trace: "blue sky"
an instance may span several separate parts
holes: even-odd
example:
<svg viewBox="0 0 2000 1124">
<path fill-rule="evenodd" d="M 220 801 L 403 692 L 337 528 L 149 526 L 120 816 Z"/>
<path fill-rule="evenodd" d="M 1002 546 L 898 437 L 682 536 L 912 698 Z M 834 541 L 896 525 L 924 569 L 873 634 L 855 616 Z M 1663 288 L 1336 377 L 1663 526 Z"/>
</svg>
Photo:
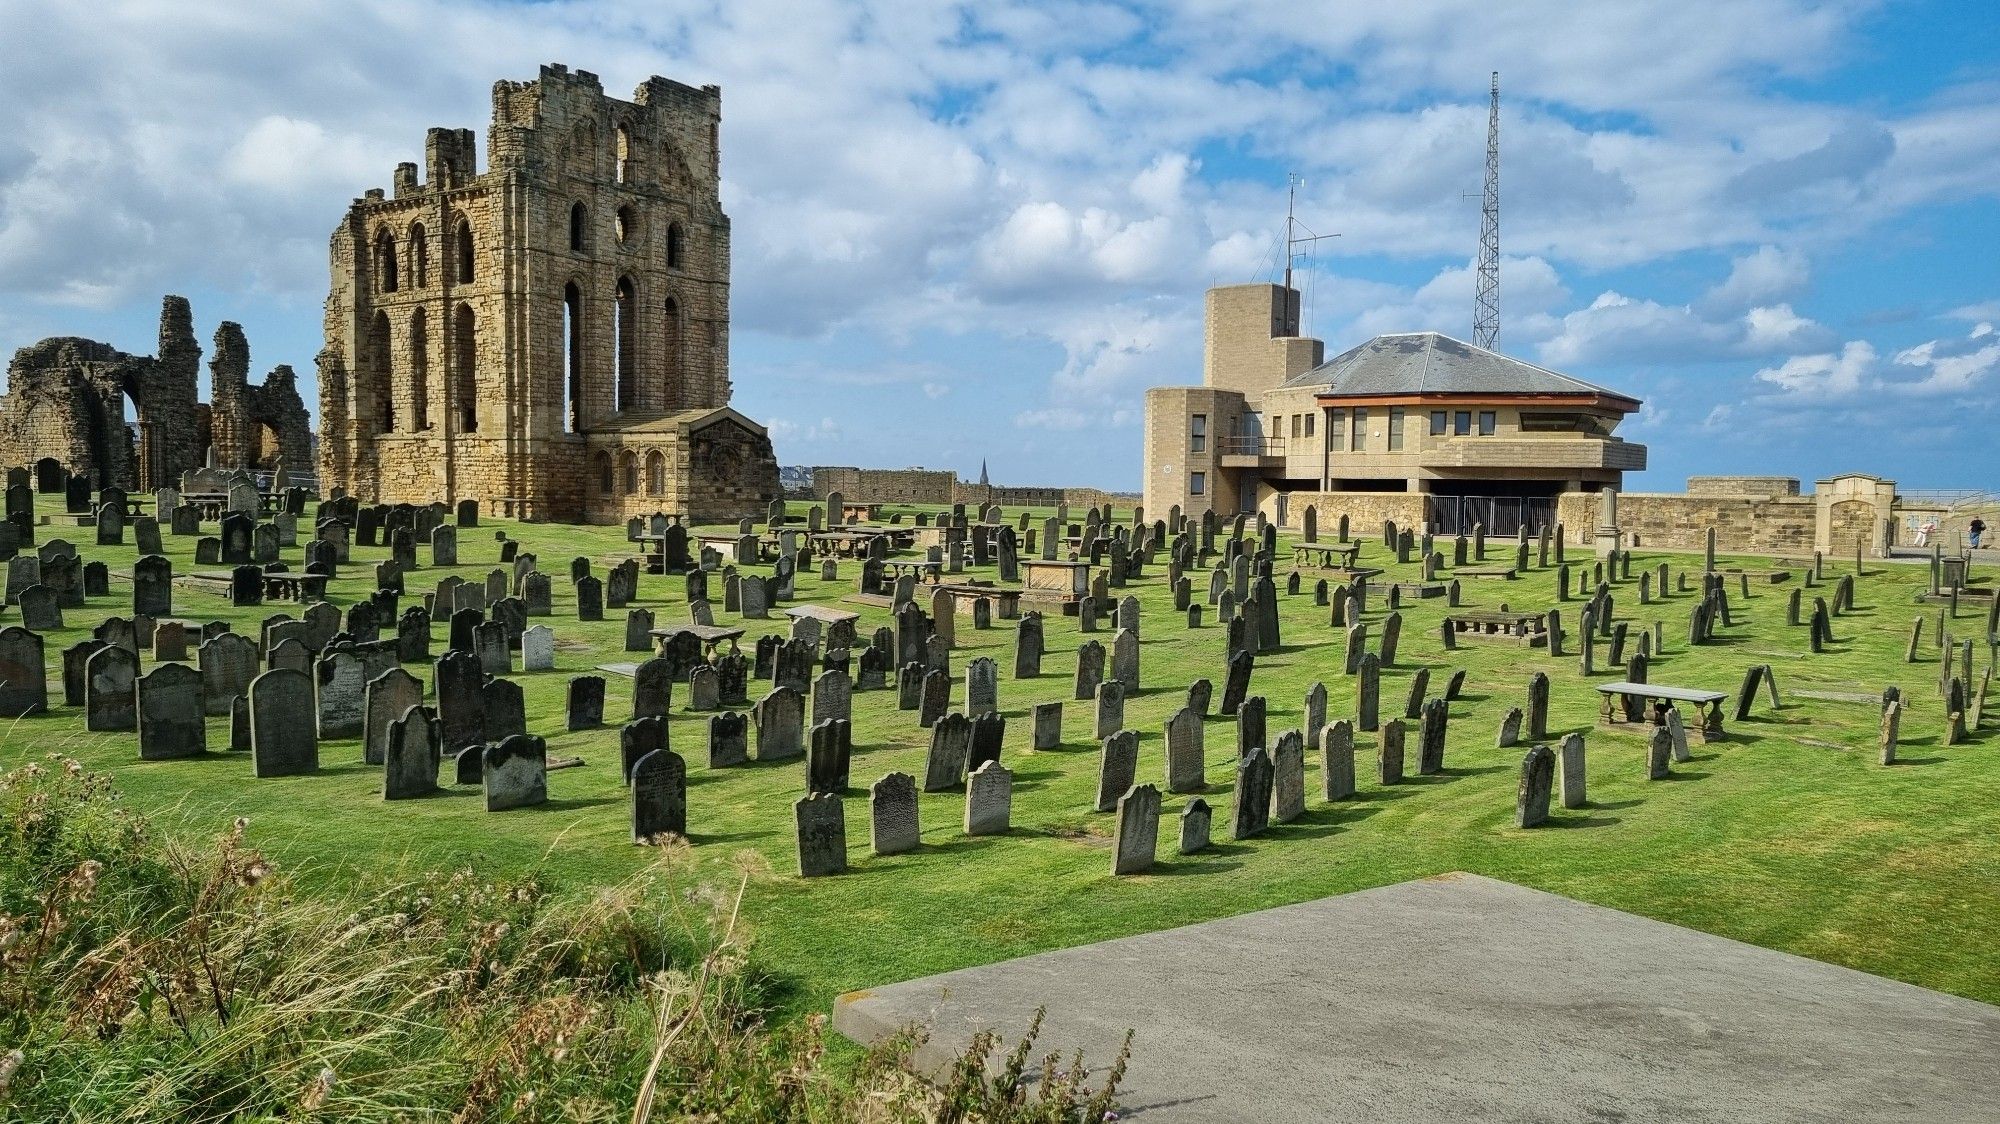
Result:
<svg viewBox="0 0 2000 1124">
<path fill-rule="evenodd" d="M 308 380 L 320 339 L 328 238 L 349 199 L 418 158 L 427 125 L 485 128 L 490 86 L 554 60 L 597 72 L 619 94 L 653 73 L 724 87 L 724 200 L 734 222 L 732 371 L 738 407 L 770 424 L 782 462 L 947 467 L 1005 482 L 1138 485 L 1144 387 L 1198 381 L 1202 289 L 1274 276 L 1288 172 L 1304 176 L 1299 215 L 1333 239 L 1311 261 L 1308 326 L 1334 353 L 1382 331 L 1434 329 L 1469 337 L 1489 71 L 1502 72 L 1502 350 L 1635 393 L 1648 404 L 1621 432 L 1652 447 L 1652 468 L 1628 488 L 1677 491 L 1687 474 L 1879 472 L 1913 488 L 2000 487 L 2000 197 L 2000 10 L 1985 2 L 1401 0 L 1397 3 L 753 0 L 504 4 L 452 0 L 0 2 L 0 90 L 11 120 L 0 140 L 0 354 L 53 334 L 83 334 L 150 353 L 161 293 L 189 295 L 204 342 L 223 318 L 245 324 L 257 373 L 287 362 Z"/>
</svg>

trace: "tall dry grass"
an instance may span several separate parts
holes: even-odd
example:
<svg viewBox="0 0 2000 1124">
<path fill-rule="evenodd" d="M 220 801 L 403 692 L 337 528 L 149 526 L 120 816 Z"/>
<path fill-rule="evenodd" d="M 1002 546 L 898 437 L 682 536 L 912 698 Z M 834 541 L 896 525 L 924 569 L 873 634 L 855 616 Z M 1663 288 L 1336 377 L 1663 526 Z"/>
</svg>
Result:
<svg viewBox="0 0 2000 1124">
<path fill-rule="evenodd" d="M 990 1063 L 999 1041 L 982 1035 L 935 1086 L 912 1079 L 904 1067 L 919 1040 L 908 1033 L 849 1067 L 828 1062 L 822 1015 L 781 1025 L 765 1021 L 772 981 L 759 971 L 739 914 L 748 867 L 727 887 L 703 886 L 684 847 L 667 845 L 645 875 L 599 892 L 556 893 L 530 879 L 508 882 L 457 870 L 332 893 L 307 892 L 256 851 L 244 821 L 199 844 L 161 833 L 124 806 L 108 779 L 54 756 L 0 775 L 0 1118 L 20 1120 L 167 1121 L 309 1120 L 592 1121 L 980 1121 L 1028 1124 L 1106 1120 L 1126 1059 L 1121 1053 L 1102 1086 L 1093 1086 L 1080 1059 L 1046 1058 L 1030 1073 L 1033 1034 Z"/>
</svg>

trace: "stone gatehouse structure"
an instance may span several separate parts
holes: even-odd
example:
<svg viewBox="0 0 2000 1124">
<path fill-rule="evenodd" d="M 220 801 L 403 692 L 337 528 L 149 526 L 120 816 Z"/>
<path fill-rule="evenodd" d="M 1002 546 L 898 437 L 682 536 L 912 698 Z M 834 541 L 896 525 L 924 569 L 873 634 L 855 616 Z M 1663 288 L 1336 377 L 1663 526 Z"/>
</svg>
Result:
<svg viewBox="0 0 2000 1124">
<path fill-rule="evenodd" d="M 399 164 L 390 193 L 374 188 L 355 201 L 332 238 L 325 348 L 319 357 L 322 482 L 373 503 L 476 499 L 491 513 L 530 519 L 610 523 L 661 509 L 709 522 L 760 511 L 780 494 L 775 457 L 764 427 L 728 407 L 729 221 L 718 203 L 720 90 L 651 77 L 626 101 L 607 97 L 596 75 L 551 64 L 532 82 L 496 82 L 484 173 L 471 130 L 433 128 L 427 135 L 424 166 Z"/>
<path fill-rule="evenodd" d="M 202 350 L 194 336 L 190 305 L 184 297 L 169 295 L 163 299 L 157 355 L 136 357 L 105 343 L 74 337 L 51 337 L 17 351 L 8 367 L 8 393 L 0 399 L 0 463 L 36 466 L 43 482 L 59 479 L 58 468 L 89 478 L 94 486 L 148 491 L 180 482 L 182 471 L 202 467 L 212 446 L 218 467 L 270 470 L 282 462 L 290 470 L 304 470 L 311 462 L 311 429 L 292 368 L 280 365 L 259 385 L 249 384 L 249 347 L 239 324 L 224 321 L 216 331 L 210 365 L 212 402 L 198 400 L 197 376 Z"/>
</svg>

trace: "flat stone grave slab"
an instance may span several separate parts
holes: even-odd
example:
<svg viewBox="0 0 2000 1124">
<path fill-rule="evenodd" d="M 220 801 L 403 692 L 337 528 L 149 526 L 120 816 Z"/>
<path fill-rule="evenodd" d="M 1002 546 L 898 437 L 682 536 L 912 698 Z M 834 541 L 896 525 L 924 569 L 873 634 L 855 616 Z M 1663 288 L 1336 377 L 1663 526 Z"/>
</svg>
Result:
<svg viewBox="0 0 2000 1124">
<path fill-rule="evenodd" d="M 995 1066 L 1044 1004 L 1048 1013 L 1033 1056 L 1082 1050 L 1094 1081 L 1101 1081 L 1128 1028 L 1135 1031 L 1132 1062 L 1118 1095 L 1123 1120 L 1160 1124 L 1352 1121 L 1423 1124 L 1451 1121 L 1586 1122 L 1933 1122 L 1994 1121 L 1993 1060 L 2000 1055 L 2000 1008 L 1478 876 L 1450 874 L 848 993 L 835 1002 L 835 1029 L 865 1043 L 917 1022 L 932 1030 L 915 1063 L 928 1074 L 950 1063 L 978 1029 L 1000 1032 Z"/>
<path fill-rule="evenodd" d="M 1401 597 L 1424 599 L 1445 596 L 1449 590 L 1447 584 L 1440 582 L 1400 582 L 1391 584 L 1398 590 Z"/>
<path fill-rule="evenodd" d="M 1455 577 L 1465 579 L 1498 580 L 1513 580 L 1518 572 L 1511 566 L 1485 565 L 1470 565 L 1453 569 L 1449 572 Z"/>
<path fill-rule="evenodd" d="M 1718 571 L 1731 577 L 1746 576 L 1754 582 L 1762 582 L 1772 584 L 1779 584 L 1789 581 L 1793 575 L 1787 569 L 1763 569 L 1736 567 L 1727 567 Z"/>
<path fill-rule="evenodd" d="M 618 662 L 596 665 L 595 670 L 630 678 L 635 677 L 638 667 L 638 663 L 628 662 Z"/>
</svg>

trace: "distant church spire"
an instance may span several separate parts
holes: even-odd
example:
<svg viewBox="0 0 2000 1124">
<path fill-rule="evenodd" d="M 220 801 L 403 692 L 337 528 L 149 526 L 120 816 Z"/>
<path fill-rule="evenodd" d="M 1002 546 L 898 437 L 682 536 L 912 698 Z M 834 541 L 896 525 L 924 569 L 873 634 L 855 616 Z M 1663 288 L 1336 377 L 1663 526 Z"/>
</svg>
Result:
<svg viewBox="0 0 2000 1124">
<path fill-rule="evenodd" d="M 982 459 L 982 463 L 979 484 L 987 487 L 990 483 L 988 475 L 987 463 L 985 459 Z"/>
</svg>

